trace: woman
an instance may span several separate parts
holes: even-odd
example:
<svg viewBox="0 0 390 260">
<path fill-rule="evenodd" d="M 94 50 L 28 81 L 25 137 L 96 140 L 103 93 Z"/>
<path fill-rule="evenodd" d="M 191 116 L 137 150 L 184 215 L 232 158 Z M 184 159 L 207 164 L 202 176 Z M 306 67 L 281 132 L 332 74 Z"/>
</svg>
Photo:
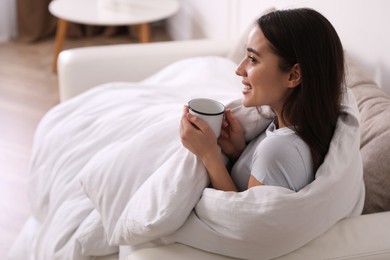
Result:
<svg viewBox="0 0 390 260">
<path fill-rule="evenodd" d="M 180 131 L 183 145 L 197 156 L 205 164 L 212 186 L 217 189 L 227 191 L 241 191 L 258 185 L 273 185 L 285 187 L 297 191 L 312 181 L 317 168 L 321 165 L 328 150 L 340 110 L 340 105 L 344 80 L 344 64 L 343 47 L 335 30 L 328 20 L 316 11 L 302 8 L 272 12 L 260 17 L 248 37 L 245 57 L 236 69 L 236 74 L 242 77 L 243 89 L 243 105 L 247 107 L 269 106 L 274 112 L 274 119 L 267 130 L 249 143 L 245 143 L 242 127 L 230 110 L 226 110 L 225 115 L 226 120 L 222 127 L 221 136 L 217 139 L 206 123 L 188 112 L 188 107 L 184 108 Z M 220 155 L 220 150 L 227 155 L 234 164 L 230 175 Z"/>
</svg>

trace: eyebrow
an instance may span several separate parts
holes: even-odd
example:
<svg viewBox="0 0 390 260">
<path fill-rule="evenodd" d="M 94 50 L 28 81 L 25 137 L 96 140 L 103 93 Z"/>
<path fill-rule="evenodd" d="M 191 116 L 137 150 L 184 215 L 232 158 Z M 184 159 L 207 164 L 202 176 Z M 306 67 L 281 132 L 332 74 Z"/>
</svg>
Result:
<svg viewBox="0 0 390 260">
<path fill-rule="evenodd" d="M 258 56 L 260 56 L 260 54 L 254 49 L 249 47 L 248 46 L 247 51 L 253 53 Z"/>
</svg>

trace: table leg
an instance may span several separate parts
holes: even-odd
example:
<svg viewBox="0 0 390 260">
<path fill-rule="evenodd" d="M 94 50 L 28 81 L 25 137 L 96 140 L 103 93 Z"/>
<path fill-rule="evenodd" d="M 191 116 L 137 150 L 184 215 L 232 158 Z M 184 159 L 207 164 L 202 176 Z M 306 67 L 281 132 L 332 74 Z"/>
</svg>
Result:
<svg viewBox="0 0 390 260">
<path fill-rule="evenodd" d="M 139 40 L 141 43 L 145 43 L 150 42 L 150 24 L 148 23 L 138 24 L 138 32 Z"/>
<path fill-rule="evenodd" d="M 62 50 L 64 41 L 66 36 L 68 25 L 68 21 L 62 19 L 58 19 L 56 33 L 54 51 L 54 55 L 52 63 L 52 71 L 56 73 L 57 71 L 57 62 L 58 56 L 61 51 Z"/>
</svg>

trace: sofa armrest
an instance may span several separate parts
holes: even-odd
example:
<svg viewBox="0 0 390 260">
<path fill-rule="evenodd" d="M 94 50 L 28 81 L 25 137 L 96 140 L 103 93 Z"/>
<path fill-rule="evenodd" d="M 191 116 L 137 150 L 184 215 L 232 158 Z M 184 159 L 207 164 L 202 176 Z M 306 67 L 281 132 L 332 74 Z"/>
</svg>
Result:
<svg viewBox="0 0 390 260">
<path fill-rule="evenodd" d="M 274 259 L 281 260 L 320 259 L 352 259 L 356 260 L 371 259 L 376 259 L 381 260 L 390 259 L 390 232 L 388 232 L 390 228 L 390 212 L 384 212 L 365 215 L 343 219 L 321 236 L 317 238 L 300 248 L 288 254 Z M 232 258 L 210 253 L 181 244 L 174 243 L 168 245 L 151 248 L 140 249 L 128 255 L 127 260 L 150 260 L 155 259 L 168 260 L 177 260 L 181 259 L 194 260 L 198 259 L 219 260 L 227 260 Z"/>
<path fill-rule="evenodd" d="M 340 221 L 329 230 L 321 236 L 315 239 L 304 246 L 285 256 L 276 259 L 281 260 L 310 259 L 352 259 L 356 260 L 371 259 L 390 259 L 390 227 L 390 212 L 382 212 L 380 213 L 368 214 L 344 219 Z"/>
<path fill-rule="evenodd" d="M 229 42 L 217 40 L 191 40 L 185 41 L 160 42 L 143 44 L 127 44 L 79 48 L 62 51 L 59 56 L 58 63 L 58 74 L 60 97 L 61 102 L 68 99 L 88 89 L 101 84 L 116 81 L 124 81 L 137 82 L 155 73 L 167 65 L 181 59 L 197 56 L 207 56 L 211 55 L 222 56 L 226 56 L 231 47 Z"/>
</svg>

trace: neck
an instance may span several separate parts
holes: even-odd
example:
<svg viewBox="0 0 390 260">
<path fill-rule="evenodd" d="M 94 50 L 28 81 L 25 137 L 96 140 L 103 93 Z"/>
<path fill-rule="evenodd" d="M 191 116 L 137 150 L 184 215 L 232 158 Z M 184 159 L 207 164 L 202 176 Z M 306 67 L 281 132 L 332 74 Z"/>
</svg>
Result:
<svg viewBox="0 0 390 260">
<path fill-rule="evenodd" d="M 282 119 L 281 114 L 281 110 L 277 110 L 273 109 L 276 115 L 277 124 L 276 125 L 277 129 L 281 128 L 286 127 L 285 123 Z"/>
</svg>

